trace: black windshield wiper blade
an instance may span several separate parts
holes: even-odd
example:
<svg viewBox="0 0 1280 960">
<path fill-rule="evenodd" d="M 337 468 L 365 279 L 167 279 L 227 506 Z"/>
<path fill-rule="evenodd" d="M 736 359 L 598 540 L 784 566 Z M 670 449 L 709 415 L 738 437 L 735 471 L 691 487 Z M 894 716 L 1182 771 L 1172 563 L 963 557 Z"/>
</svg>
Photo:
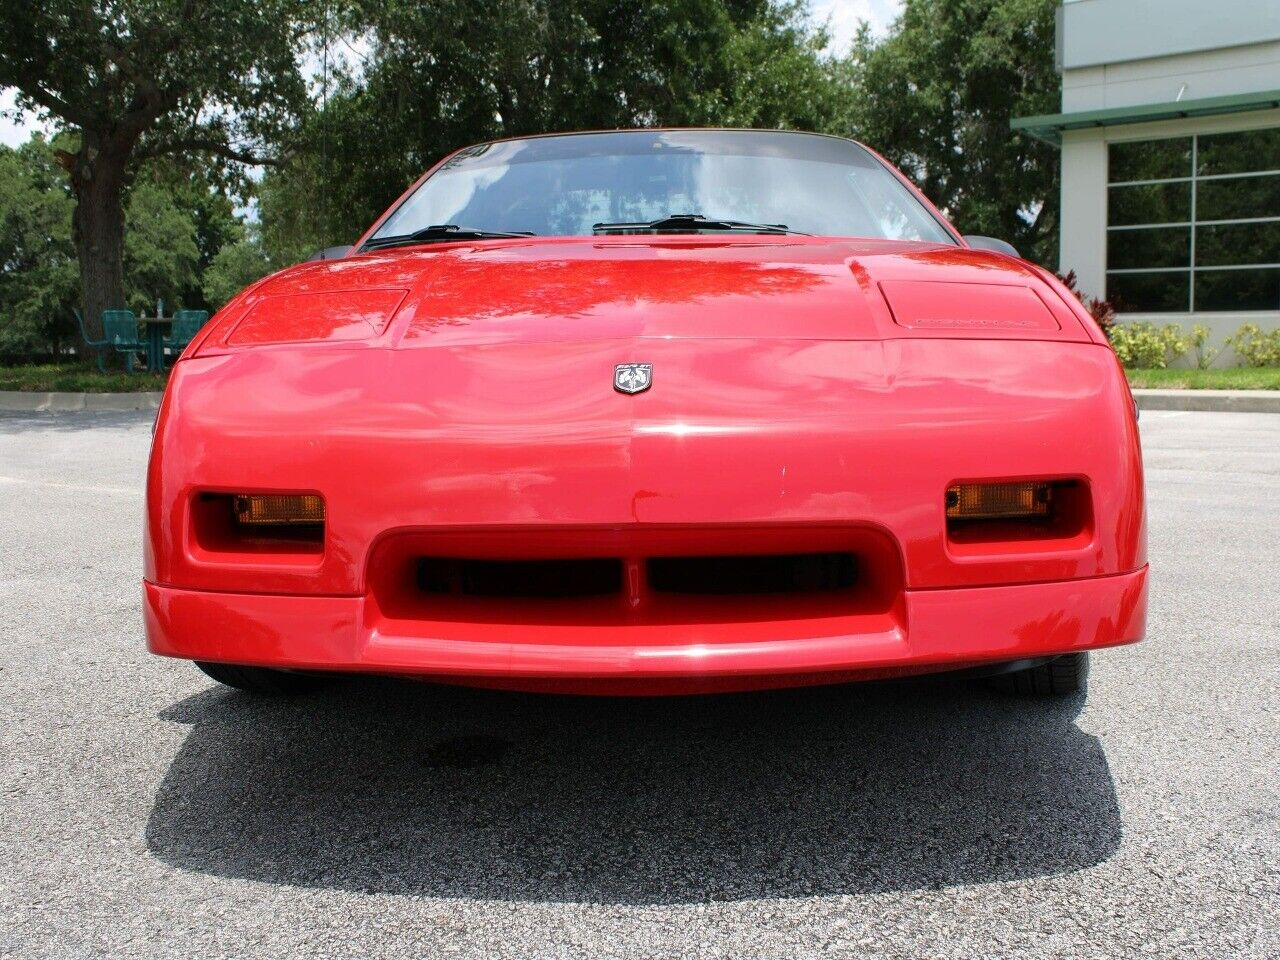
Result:
<svg viewBox="0 0 1280 960">
<path fill-rule="evenodd" d="M 765 234 L 797 234 L 801 231 L 790 230 L 785 224 L 763 224 L 724 219 L 708 218 L 700 214 L 675 214 L 647 222 L 628 223 L 624 222 L 603 222 L 592 225 L 594 234 L 630 233 L 694 233 L 702 231 L 715 232 L 731 232 Z"/>
<path fill-rule="evenodd" d="M 362 250 L 369 250 L 422 243 L 456 241 L 519 238 L 535 236 L 533 232 L 526 231 L 516 232 L 492 231 L 460 226 L 455 224 L 440 224 L 429 226 L 407 234 L 372 239 L 363 245 Z"/>
</svg>

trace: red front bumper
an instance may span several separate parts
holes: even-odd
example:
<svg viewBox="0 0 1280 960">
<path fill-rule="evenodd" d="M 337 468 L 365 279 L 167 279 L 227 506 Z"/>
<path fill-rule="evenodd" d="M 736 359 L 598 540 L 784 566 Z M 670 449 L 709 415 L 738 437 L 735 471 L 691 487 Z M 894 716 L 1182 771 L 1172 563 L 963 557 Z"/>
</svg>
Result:
<svg viewBox="0 0 1280 960">
<path fill-rule="evenodd" d="M 396 673 L 495 685 L 638 692 L 765 686 L 945 669 L 1115 645 L 1141 639 L 1145 616 L 1145 529 L 1140 452 L 1128 389 L 1112 353 L 1095 344 L 985 341 L 642 340 L 309 353 L 299 346 L 179 362 L 157 424 L 148 484 L 146 603 L 150 647 L 157 653 L 194 659 L 320 670 Z M 649 584 L 647 565 L 669 558 L 851 554 L 857 566 L 852 585 L 814 595 L 738 589 L 713 597 Z M 420 582 L 422 560 L 470 561 L 608 560 L 630 571 L 606 596 L 445 596 Z M 1079 501 L 1062 527 L 949 532 L 944 512 L 949 484 L 1027 479 L 1070 480 Z M 323 539 L 306 550 L 260 549 L 223 536 L 204 508 L 234 492 L 320 493 L 327 507 Z M 662 370 L 662 388 L 624 397 L 599 373 L 633 356 Z"/>
<path fill-rule="evenodd" d="M 147 640 L 153 653 L 184 658 L 314 670 L 393 673 L 473 682 L 558 681 L 564 689 L 613 690 L 633 684 L 636 692 L 656 692 L 694 680 L 750 681 L 736 685 L 765 686 L 813 681 L 815 674 L 832 680 L 948 669 L 1125 644 L 1141 639 L 1146 622 L 1146 568 L 1127 574 L 1021 585 L 904 591 L 899 613 L 863 624 L 864 632 L 849 633 L 844 621 L 804 621 L 804 635 L 797 635 L 798 622 L 663 624 L 601 627 L 527 624 L 498 636 L 490 623 L 442 636 L 383 617 L 369 597 L 220 593 L 144 585 Z"/>
</svg>

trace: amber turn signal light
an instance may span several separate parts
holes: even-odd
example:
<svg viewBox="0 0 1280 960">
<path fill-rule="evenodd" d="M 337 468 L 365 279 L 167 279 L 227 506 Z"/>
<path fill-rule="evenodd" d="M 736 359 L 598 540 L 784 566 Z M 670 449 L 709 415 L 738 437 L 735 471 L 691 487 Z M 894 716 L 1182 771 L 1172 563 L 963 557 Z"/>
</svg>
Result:
<svg viewBox="0 0 1280 960">
<path fill-rule="evenodd" d="M 325 507 L 323 498 L 317 495 L 236 495 L 233 499 L 234 514 L 238 524 L 245 526 L 288 526 L 323 525 L 325 520 Z"/>
<path fill-rule="evenodd" d="M 947 519 L 1026 519 L 1047 518 L 1051 512 L 1053 486 L 1046 482 L 1013 482 L 1015 483 L 959 484 L 947 488 L 945 502 Z"/>
</svg>

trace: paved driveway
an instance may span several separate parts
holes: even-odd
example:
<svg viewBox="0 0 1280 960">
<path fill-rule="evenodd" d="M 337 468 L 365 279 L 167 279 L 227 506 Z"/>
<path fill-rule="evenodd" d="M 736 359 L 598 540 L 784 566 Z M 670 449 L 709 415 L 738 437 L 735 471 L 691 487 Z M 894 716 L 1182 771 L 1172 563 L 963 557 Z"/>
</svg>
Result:
<svg viewBox="0 0 1280 960">
<path fill-rule="evenodd" d="M 1280 417 L 1272 414 L 1144 413 L 1153 572 L 1149 642 L 1096 656 L 1090 699 L 1028 704 L 957 683 L 911 682 L 708 699 L 613 701 L 528 697 L 374 680 L 351 682 L 297 701 L 269 702 L 219 688 L 185 664 L 145 654 L 139 615 L 141 492 L 150 415 L 34 415 L 0 420 L 0 957 L 227 957 L 335 956 L 796 957 L 817 954 L 910 957 L 1280 956 L 1280 721 Z"/>
</svg>

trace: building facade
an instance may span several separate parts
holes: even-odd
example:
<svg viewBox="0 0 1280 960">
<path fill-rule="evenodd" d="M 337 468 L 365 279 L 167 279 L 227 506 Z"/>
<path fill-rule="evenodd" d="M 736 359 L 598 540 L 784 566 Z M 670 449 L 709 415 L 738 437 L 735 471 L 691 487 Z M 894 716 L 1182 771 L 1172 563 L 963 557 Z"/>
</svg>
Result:
<svg viewBox="0 0 1280 960">
<path fill-rule="evenodd" d="M 1062 80 L 1062 113 L 1014 120 L 1014 129 L 1059 145 L 1062 152 L 1061 271 L 1075 271 L 1082 291 L 1112 300 L 1127 319 L 1206 325 L 1217 342 L 1247 321 L 1269 329 L 1280 326 L 1280 0 L 1065 0 L 1058 11 L 1057 54 Z"/>
</svg>

